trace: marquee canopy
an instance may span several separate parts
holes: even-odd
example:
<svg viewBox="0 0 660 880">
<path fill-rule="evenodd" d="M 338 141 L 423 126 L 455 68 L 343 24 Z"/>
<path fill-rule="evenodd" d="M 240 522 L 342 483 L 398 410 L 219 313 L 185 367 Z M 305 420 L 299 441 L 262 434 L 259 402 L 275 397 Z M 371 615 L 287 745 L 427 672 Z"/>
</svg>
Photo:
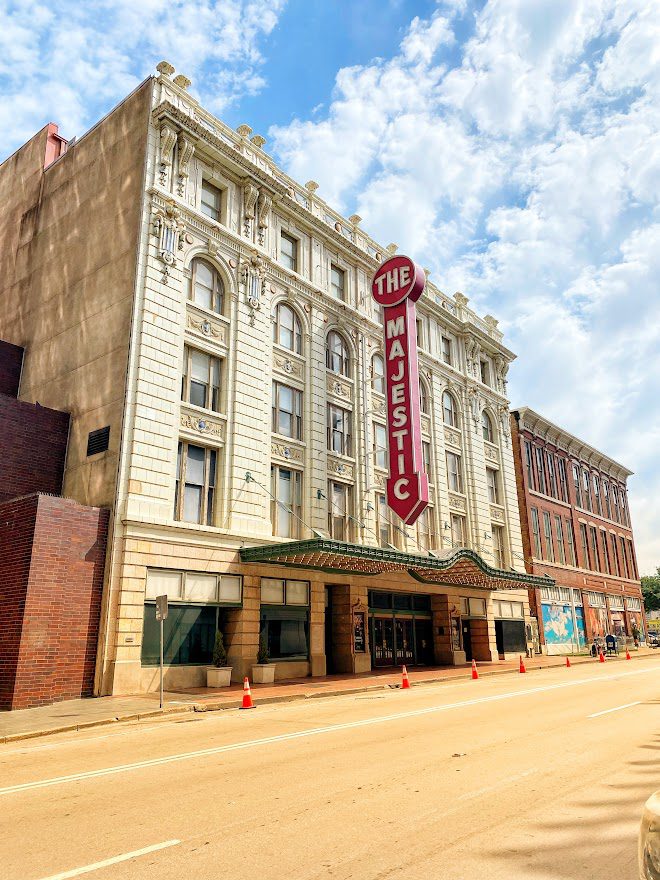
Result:
<svg viewBox="0 0 660 880">
<path fill-rule="evenodd" d="M 466 548 L 455 549 L 443 554 L 425 555 L 404 553 L 398 550 L 352 544 L 323 538 L 314 538 L 309 540 L 272 544 L 240 549 L 241 562 L 283 565 L 289 567 L 321 570 L 325 572 L 369 576 L 400 571 L 405 572 L 422 583 L 457 586 L 488 590 L 522 589 L 554 585 L 554 581 L 547 576 L 538 577 L 510 570 L 502 570 L 490 567 L 476 552 Z"/>
</svg>

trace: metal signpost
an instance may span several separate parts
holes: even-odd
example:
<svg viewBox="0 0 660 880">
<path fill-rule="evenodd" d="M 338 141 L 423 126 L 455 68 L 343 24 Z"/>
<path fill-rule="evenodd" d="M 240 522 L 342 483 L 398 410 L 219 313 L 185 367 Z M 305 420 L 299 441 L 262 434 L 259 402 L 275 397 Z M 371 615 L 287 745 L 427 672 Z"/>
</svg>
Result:
<svg viewBox="0 0 660 880">
<path fill-rule="evenodd" d="M 156 620 L 160 622 L 160 708 L 163 709 L 163 677 L 164 655 L 164 621 L 168 615 L 168 604 L 167 595 L 156 596 Z"/>
<path fill-rule="evenodd" d="M 376 272 L 372 284 L 372 296 L 383 309 L 389 463 L 389 475 L 387 481 L 387 505 L 408 525 L 414 524 L 429 503 L 428 477 L 423 465 L 416 328 L 416 302 L 424 291 L 425 271 L 407 256 L 397 255 L 383 263 Z"/>
</svg>

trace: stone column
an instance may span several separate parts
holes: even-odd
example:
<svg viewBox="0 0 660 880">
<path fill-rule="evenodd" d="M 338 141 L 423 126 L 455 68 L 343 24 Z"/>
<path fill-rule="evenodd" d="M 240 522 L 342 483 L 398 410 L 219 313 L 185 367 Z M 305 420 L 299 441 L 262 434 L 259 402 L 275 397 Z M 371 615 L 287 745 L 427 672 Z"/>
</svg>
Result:
<svg viewBox="0 0 660 880">
<path fill-rule="evenodd" d="M 260 577 L 244 575 L 243 580 L 243 608 L 228 609 L 225 635 L 227 644 L 228 664 L 232 666 L 232 681 L 241 682 L 245 675 L 251 676 L 251 667 L 256 661 L 259 639 L 260 591 Z"/>
<path fill-rule="evenodd" d="M 310 672 L 313 677 L 324 676 L 326 672 L 325 633 L 325 584 L 321 581 L 311 581 L 310 590 Z"/>
</svg>

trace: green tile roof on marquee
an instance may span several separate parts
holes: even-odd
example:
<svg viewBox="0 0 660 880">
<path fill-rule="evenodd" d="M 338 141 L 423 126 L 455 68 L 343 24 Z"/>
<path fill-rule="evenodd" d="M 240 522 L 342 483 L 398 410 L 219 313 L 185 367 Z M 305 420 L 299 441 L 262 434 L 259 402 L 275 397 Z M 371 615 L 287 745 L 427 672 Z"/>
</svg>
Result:
<svg viewBox="0 0 660 880">
<path fill-rule="evenodd" d="M 440 555 L 409 554 L 398 550 L 352 544 L 323 538 L 273 544 L 240 549 L 241 562 L 282 565 L 294 568 L 317 569 L 325 572 L 369 576 L 404 571 L 421 583 L 468 587 L 486 590 L 522 589 L 554 585 L 555 581 L 548 576 L 538 577 L 510 570 L 492 568 L 473 550 L 462 548 Z"/>
</svg>

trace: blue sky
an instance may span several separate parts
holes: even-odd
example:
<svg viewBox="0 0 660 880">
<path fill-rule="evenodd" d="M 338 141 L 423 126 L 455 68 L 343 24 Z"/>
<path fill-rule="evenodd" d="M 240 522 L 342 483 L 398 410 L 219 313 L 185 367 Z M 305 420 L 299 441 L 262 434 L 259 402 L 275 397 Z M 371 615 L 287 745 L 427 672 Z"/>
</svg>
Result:
<svg viewBox="0 0 660 880">
<path fill-rule="evenodd" d="M 434 282 L 449 294 L 460 289 L 481 313 L 494 313 L 518 357 L 511 370 L 509 389 L 513 405 L 529 405 L 637 472 L 629 484 L 640 566 L 647 573 L 660 564 L 660 141 L 660 4 L 655 0 L 279 0 L 91 0 L 84 4 L 70 0 L 0 0 L 0 158 L 9 154 L 47 121 L 57 121 L 65 138 L 81 134 L 165 58 L 194 81 L 190 91 L 233 127 L 245 121 L 268 139 L 266 149 L 298 180 L 317 179 L 322 197 L 347 214 L 360 213 L 364 227 L 383 243 L 393 242 L 431 270 Z"/>
</svg>

